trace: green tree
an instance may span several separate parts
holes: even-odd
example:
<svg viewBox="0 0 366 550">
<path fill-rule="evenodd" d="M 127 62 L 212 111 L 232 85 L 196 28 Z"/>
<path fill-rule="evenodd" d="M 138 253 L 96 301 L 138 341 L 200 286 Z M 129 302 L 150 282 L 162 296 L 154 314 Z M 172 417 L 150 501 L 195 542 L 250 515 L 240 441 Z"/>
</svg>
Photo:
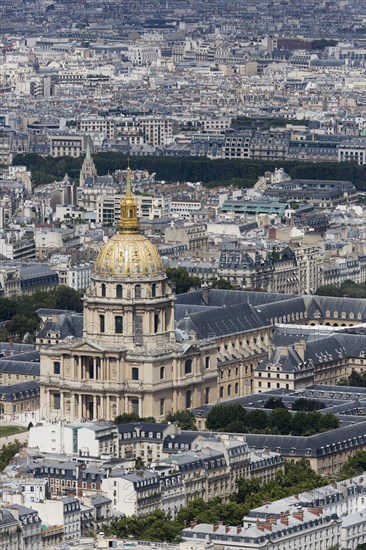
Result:
<svg viewBox="0 0 366 550">
<path fill-rule="evenodd" d="M 218 185 L 234 183 L 244 188 L 251 186 L 267 171 L 273 171 L 277 167 L 278 161 L 271 161 L 235 159 L 230 160 L 222 159 L 211 160 L 204 157 L 174 157 L 142 156 L 132 158 L 129 163 L 132 169 L 146 169 L 151 173 L 155 172 L 157 179 L 168 182 L 187 181 L 202 181 L 205 186 L 214 187 Z M 366 189 L 366 168 L 354 162 L 344 163 L 325 162 L 321 163 L 314 163 L 301 160 L 283 161 L 281 165 L 291 178 L 349 180 L 360 190 Z M 83 157 L 76 158 L 66 157 L 61 158 L 43 157 L 32 154 L 14 156 L 13 165 L 26 165 L 32 172 L 32 176 L 36 185 L 63 179 L 66 171 L 74 180 L 78 180 Z M 116 152 L 93 153 L 94 161 L 99 174 L 107 174 L 108 171 L 127 168 L 127 156 Z M 269 126 L 286 124 L 287 120 L 271 120 Z M 263 125 L 261 121 L 255 121 L 249 120 L 249 127 Z"/>
<path fill-rule="evenodd" d="M 39 328 L 40 323 L 37 316 L 26 317 L 28 316 L 21 314 L 17 314 L 13 316 L 13 317 L 8 328 L 9 331 L 14 338 L 18 337 L 22 340 L 26 334 L 34 335 Z"/>
<path fill-rule="evenodd" d="M 116 424 L 132 423 L 139 422 L 144 422 L 155 423 L 157 420 L 153 417 L 141 417 L 136 413 L 132 412 L 130 413 L 124 413 L 115 417 L 114 422 Z"/>
<path fill-rule="evenodd" d="M 268 418 L 269 429 L 272 434 L 277 434 L 287 435 L 291 433 L 292 423 L 292 416 L 290 412 L 286 409 L 282 408 L 278 408 L 271 411 Z"/>
<path fill-rule="evenodd" d="M 180 533 L 182 526 L 176 521 L 171 520 L 161 510 L 157 510 L 147 516 L 141 517 L 134 516 L 128 517 L 120 517 L 115 519 L 108 525 L 103 525 L 103 532 L 109 535 L 115 535 L 119 538 L 127 538 L 147 540 L 151 541 L 174 542 L 180 542 Z"/>
<path fill-rule="evenodd" d="M 82 293 L 71 288 L 67 286 L 61 285 L 56 288 L 55 293 L 55 308 L 60 309 L 75 310 L 73 311 L 82 312 L 83 308 L 82 297 Z"/>
<path fill-rule="evenodd" d="M 25 443 L 22 443 L 17 440 L 13 442 L 2 446 L 0 452 L 0 472 L 2 472 L 5 468 L 11 461 L 14 457 L 25 445 Z"/>
<path fill-rule="evenodd" d="M 212 407 L 209 411 L 206 421 L 206 425 L 207 429 L 212 430 L 221 430 L 226 431 L 227 426 L 234 422 L 241 421 L 246 425 L 246 412 L 244 408 L 239 404 L 217 404 Z"/>
<path fill-rule="evenodd" d="M 247 432 L 247 428 L 246 424 L 242 421 L 241 420 L 237 420 L 230 423 L 225 427 L 225 431 L 229 432 L 230 433 L 245 433 Z"/>
<path fill-rule="evenodd" d="M 292 409 L 298 411 L 311 411 L 318 410 L 322 409 L 326 407 L 326 404 L 324 402 L 320 401 L 314 399 L 300 398 L 293 403 Z"/>
<path fill-rule="evenodd" d="M 140 421 L 140 416 L 139 418 L 138 414 L 131 412 L 133 413 L 124 413 L 115 417 L 114 422 L 114 424 L 118 425 L 119 424 L 131 423 Z"/>
<path fill-rule="evenodd" d="M 136 458 L 135 463 L 135 468 L 136 470 L 140 470 L 144 468 L 144 461 L 140 456 Z"/>
<path fill-rule="evenodd" d="M 199 277 L 194 276 L 190 276 L 188 272 L 183 267 L 173 268 L 166 268 L 166 273 L 170 281 L 175 284 L 175 289 L 177 294 L 183 293 L 187 292 L 190 288 L 198 288 L 202 285 Z"/>
<path fill-rule="evenodd" d="M 270 397 L 269 399 L 265 401 L 264 406 L 265 409 L 270 409 L 285 408 L 282 398 L 278 397 Z"/>
<path fill-rule="evenodd" d="M 268 424 L 268 415 L 264 410 L 259 409 L 247 411 L 245 421 L 249 431 L 256 433 L 261 433 L 267 428 Z"/>
<path fill-rule="evenodd" d="M 228 279 L 217 279 L 212 281 L 212 288 L 219 289 L 228 290 L 232 290 L 235 288 Z"/>
<path fill-rule="evenodd" d="M 179 411 L 173 413 L 169 413 L 166 417 L 164 421 L 177 424 L 181 429 L 186 430 L 193 430 L 193 431 L 197 430 L 195 421 L 195 417 L 192 412 L 187 410 Z"/>
<path fill-rule="evenodd" d="M 345 479 L 362 474 L 366 469 L 366 451 L 361 450 L 357 452 L 349 458 L 342 468 L 340 473 L 341 479 Z"/>
</svg>

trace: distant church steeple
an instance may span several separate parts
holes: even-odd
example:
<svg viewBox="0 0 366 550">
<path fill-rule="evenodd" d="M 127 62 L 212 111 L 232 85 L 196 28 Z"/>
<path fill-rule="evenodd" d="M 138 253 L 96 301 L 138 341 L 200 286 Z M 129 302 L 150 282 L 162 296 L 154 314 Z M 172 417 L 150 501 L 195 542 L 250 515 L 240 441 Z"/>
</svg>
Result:
<svg viewBox="0 0 366 550">
<path fill-rule="evenodd" d="M 97 175 L 97 173 L 95 165 L 91 155 L 90 138 L 88 137 L 87 141 L 85 158 L 80 172 L 80 180 L 79 178 L 80 187 L 84 187 L 87 177 L 91 176 L 94 179 Z"/>
</svg>

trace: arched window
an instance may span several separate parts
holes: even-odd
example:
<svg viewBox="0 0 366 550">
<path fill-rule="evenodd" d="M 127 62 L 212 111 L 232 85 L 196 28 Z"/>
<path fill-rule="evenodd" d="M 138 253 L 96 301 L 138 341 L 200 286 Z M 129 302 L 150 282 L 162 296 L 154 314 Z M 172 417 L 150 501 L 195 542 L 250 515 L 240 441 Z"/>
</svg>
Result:
<svg viewBox="0 0 366 550">
<path fill-rule="evenodd" d="M 106 297 L 106 285 L 103 283 L 102 282 L 101 289 L 101 293 L 102 297 Z"/>
<path fill-rule="evenodd" d="M 211 357 L 207 356 L 205 358 L 205 368 L 208 369 L 210 368 L 210 358 Z"/>
<path fill-rule="evenodd" d="M 135 298 L 141 298 L 141 286 L 139 285 L 135 285 Z"/>
<path fill-rule="evenodd" d="M 122 316 L 116 316 L 115 319 L 115 333 L 118 334 L 122 334 L 123 332 L 123 321 Z"/>
<path fill-rule="evenodd" d="M 122 285 L 118 284 L 116 287 L 116 298 L 122 298 L 123 294 L 123 292 Z"/>
<path fill-rule="evenodd" d="M 187 390 L 186 392 L 185 399 L 185 407 L 186 409 L 190 409 L 192 405 L 192 394 L 191 390 Z"/>
<path fill-rule="evenodd" d="M 239 392 L 239 383 L 236 383 L 235 386 L 235 394 L 238 394 Z"/>
<path fill-rule="evenodd" d="M 227 393 L 229 397 L 231 394 L 231 384 L 229 384 L 227 388 Z"/>
<path fill-rule="evenodd" d="M 156 283 L 153 283 L 151 289 L 151 291 L 152 297 L 156 297 Z"/>
<path fill-rule="evenodd" d="M 184 368 L 184 372 L 186 375 L 192 373 L 192 359 L 187 359 L 185 362 Z"/>
<path fill-rule="evenodd" d="M 222 385 L 220 388 L 220 398 L 223 398 L 224 396 L 224 388 Z"/>
</svg>

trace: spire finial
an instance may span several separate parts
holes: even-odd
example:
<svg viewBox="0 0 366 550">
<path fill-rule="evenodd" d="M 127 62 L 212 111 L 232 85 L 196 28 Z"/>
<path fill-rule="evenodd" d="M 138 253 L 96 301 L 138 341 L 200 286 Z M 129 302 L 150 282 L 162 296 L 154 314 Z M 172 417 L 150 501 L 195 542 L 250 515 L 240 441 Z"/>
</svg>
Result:
<svg viewBox="0 0 366 550">
<path fill-rule="evenodd" d="M 131 187 L 131 171 L 128 158 L 127 172 L 126 177 L 126 191 L 125 196 L 121 198 L 120 205 L 121 213 L 120 217 L 119 232 L 122 233 L 132 233 L 137 232 L 139 228 L 139 224 L 137 216 L 137 200 L 133 197 Z"/>
<path fill-rule="evenodd" d="M 130 164 L 130 160 L 128 157 L 127 161 L 127 165 L 126 184 L 126 197 L 132 197 L 131 182 L 131 173 Z"/>
</svg>

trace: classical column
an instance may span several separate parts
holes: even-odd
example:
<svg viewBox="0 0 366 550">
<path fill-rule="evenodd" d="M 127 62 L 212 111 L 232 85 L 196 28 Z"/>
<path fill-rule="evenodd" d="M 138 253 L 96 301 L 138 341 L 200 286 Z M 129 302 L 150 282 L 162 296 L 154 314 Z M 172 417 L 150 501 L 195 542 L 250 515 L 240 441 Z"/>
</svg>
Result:
<svg viewBox="0 0 366 550">
<path fill-rule="evenodd" d="M 65 417 L 64 402 L 64 394 L 61 390 L 60 395 L 60 411 L 61 417 Z"/>
<path fill-rule="evenodd" d="M 138 401 L 138 415 L 141 419 L 142 415 L 142 398 L 143 397 L 139 396 Z"/>
<path fill-rule="evenodd" d="M 83 396 L 84 395 L 80 394 L 78 396 L 78 403 L 79 419 L 81 420 L 83 417 Z"/>
<path fill-rule="evenodd" d="M 44 406 L 42 411 L 41 412 L 42 416 L 48 415 L 46 416 L 51 416 L 52 412 L 51 393 L 50 389 L 47 389 L 45 393 L 46 395 L 46 401 L 45 406 Z M 49 418 L 46 418 L 46 420 L 49 420 Z"/>
<path fill-rule="evenodd" d="M 106 412 L 105 417 L 106 419 L 110 419 L 110 397 L 111 396 L 107 395 L 105 400 L 106 406 Z"/>
<path fill-rule="evenodd" d="M 98 417 L 97 406 L 97 399 L 96 395 L 93 395 L 93 417 L 96 419 Z"/>
<path fill-rule="evenodd" d="M 129 412 L 128 407 L 128 397 L 126 394 L 124 397 L 124 412 L 128 413 Z"/>
</svg>

